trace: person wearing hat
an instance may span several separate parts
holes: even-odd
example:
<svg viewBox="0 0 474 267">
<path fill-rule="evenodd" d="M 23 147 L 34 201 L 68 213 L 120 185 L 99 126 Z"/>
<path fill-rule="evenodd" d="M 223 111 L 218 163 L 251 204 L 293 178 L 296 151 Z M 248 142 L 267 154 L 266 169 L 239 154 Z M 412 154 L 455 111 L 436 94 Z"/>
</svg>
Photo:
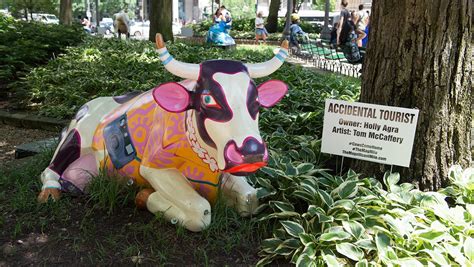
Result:
<svg viewBox="0 0 474 267">
<path fill-rule="evenodd" d="M 300 45 L 301 44 L 308 41 L 308 39 L 309 39 L 307 35 L 302 29 L 299 25 L 300 19 L 299 15 L 297 14 L 292 14 L 291 18 L 292 22 L 292 23 L 290 27 L 290 45 L 296 47 L 298 52 L 299 52 L 301 48 Z"/>
</svg>

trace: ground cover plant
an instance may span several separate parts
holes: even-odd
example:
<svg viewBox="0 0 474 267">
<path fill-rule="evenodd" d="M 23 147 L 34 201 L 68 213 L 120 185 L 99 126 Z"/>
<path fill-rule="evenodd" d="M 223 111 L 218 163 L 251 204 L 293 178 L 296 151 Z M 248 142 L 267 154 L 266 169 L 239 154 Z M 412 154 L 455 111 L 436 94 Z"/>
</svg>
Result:
<svg viewBox="0 0 474 267">
<path fill-rule="evenodd" d="M 146 211 L 136 210 L 133 200 L 137 189 L 123 181 L 117 181 L 101 173 L 88 187 L 89 196 L 78 196 L 64 195 L 60 201 L 39 205 L 36 201 L 36 196 L 42 186 L 38 176 L 50 161 L 52 151 L 35 157 L 25 164 L 17 166 L 15 170 L 0 170 L 0 265 L 65 265 L 69 264 L 80 265 L 127 265 L 138 264 L 159 265 L 172 263 L 176 265 L 185 266 L 192 264 L 214 265 L 235 264 L 254 264 L 257 260 L 257 249 L 261 238 L 256 228 L 256 222 L 249 220 L 242 220 L 240 216 L 219 203 L 213 210 L 213 225 L 202 233 L 191 233 L 183 228 L 169 224 L 159 215 L 154 215 Z"/>
<path fill-rule="evenodd" d="M 232 28 L 230 34 L 233 38 L 240 39 L 255 39 L 255 18 L 244 18 L 242 19 L 233 19 L 232 24 Z M 210 20 L 205 20 L 192 26 L 193 30 L 194 36 L 206 36 L 207 32 L 212 24 L 212 20 L 208 19 Z M 319 34 L 322 28 L 303 21 L 299 23 L 301 27 L 306 33 L 308 33 L 311 39 L 315 39 L 319 37 Z M 281 40 L 285 25 L 285 19 L 281 18 L 278 21 L 278 27 L 276 33 L 270 33 L 267 39 L 270 40 Z"/>
<path fill-rule="evenodd" d="M 265 188 L 265 193 L 272 199 L 268 204 L 272 212 L 260 218 L 260 221 L 274 226 L 272 237 L 264 240 L 262 245 L 260 265 L 267 264 L 280 256 L 299 266 L 472 266 L 474 258 L 474 203 L 471 198 L 474 186 L 474 169 L 463 170 L 457 165 L 450 170 L 450 175 L 453 185 L 439 192 L 421 192 L 408 183 L 397 185 L 400 178 L 398 174 L 386 174 L 382 183 L 372 178 L 362 178 L 351 170 L 344 176 L 332 175 L 307 164 L 299 164 L 283 156 L 278 159 L 275 167 L 264 170 L 267 176 L 257 178 L 257 182 Z"/>
<path fill-rule="evenodd" d="M 66 197 L 55 203 L 49 203 L 45 206 L 37 205 L 35 199 L 40 188 L 39 175 L 51 156 L 50 154 L 33 160 L 31 164 L 16 171 L 0 174 L 0 208 L 1 238 L 3 247 L 7 248 L 9 263 L 22 258 L 28 252 L 33 253 L 32 262 L 22 262 L 26 264 L 68 263 L 67 258 L 80 258 L 80 263 L 87 264 L 173 263 L 178 264 L 202 263 L 207 264 L 254 264 L 259 260 L 257 255 L 266 226 L 259 226 L 256 221 L 242 218 L 232 211 L 219 204 L 213 209 L 213 225 L 201 234 L 194 234 L 163 222 L 160 216 L 156 217 L 148 213 L 135 210 L 132 198 L 135 189 L 125 185 L 115 184 L 105 176 L 98 176 L 90 186 L 89 197 Z M 35 70 L 28 76 L 23 85 L 28 91 L 29 100 L 37 105 L 44 114 L 65 118 L 70 117 L 79 106 L 90 99 L 103 95 L 115 95 L 135 90 L 147 90 L 162 82 L 178 79 L 164 70 L 151 44 L 140 42 L 119 42 L 115 40 L 91 39 L 78 47 L 69 49 L 66 54 Z M 307 159 L 319 164 L 316 156 L 319 149 L 318 143 L 324 98 L 328 96 L 347 99 L 357 99 L 359 86 L 356 80 L 322 76 L 296 66 L 285 64 L 281 69 L 266 79 L 282 79 L 292 88 L 279 107 L 266 111 L 262 109 L 261 126 L 264 137 L 268 140 L 273 154 L 282 153 L 290 147 L 300 148 L 307 153 Z M 171 53 L 180 60 L 194 63 L 213 58 L 231 58 L 249 62 L 258 62 L 273 57 L 272 47 L 261 47 L 257 50 L 245 46 L 231 52 L 215 48 L 210 49 L 177 44 L 167 46 Z M 52 255 L 41 259 L 37 256 L 41 254 Z M 190 249 L 182 250 L 183 243 Z M 259 195 L 264 196 L 266 191 L 262 190 Z M 258 84 L 265 79 L 257 79 Z"/>
<path fill-rule="evenodd" d="M 0 55 L 0 88 L 6 88 L 8 84 L 21 78 L 33 68 L 41 64 L 45 63 L 52 58 L 57 56 L 64 51 L 67 46 L 76 45 L 80 43 L 84 36 L 82 28 L 78 27 L 71 27 L 60 25 L 53 25 L 38 23 L 19 21 L 15 21 L 13 18 L 0 15 Z"/>
<path fill-rule="evenodd" d="M 178 77 L 172 75 L 164 69 L 151 43 L 138 41 L 122 42 L 112 39 L 91 38 L 85 41 L 81 46 L 68 48 L 67 53 L 50 62 L 45 66 L 36 68 L 30 73 L 23 83 L 17 86 L 26 93 L 24 99 L 28 99 L 30 105 L 38 106 L 40 112 L 45 115 L 61 118 L 70 118 L 80 106 L 91 99 L 101 96 L 119 95 L 132 91 L 143 91 L 151 89 L 161 83 L 171 81 L 179 81 Z M 271 78 L 281 79 L 295 89 L 290 92 L 290 96 L 294 93 L 296 98 L 293 102 L 305 112 L 321 106 L 325 96 L 339 97 L 346 94 L 348 98 L 357 99 L 359 86 L 357 80 L 340 78 L 336 76 L 317 76 L 312 72 L 286 63 L 281 69 L 271 76 Z M 219 48 L 192 46 L 179 43 L 168 45 L 168 49 L 177 59 L 192 63 L 199 63 L 208 59 L 220 59 L 224 58 L 240 60 L 244 62 L 260 62 L 270 59 L 273 55 L 273 47 L 264 47 L 256 48 L 249 46 L 243 46 L 233 51 L 225 51 Z M 301 93 L 302 89 L 310 91 Z M 264 78 L 256 81 L 263 82 Z"/>
<path fill-rule="evenodd" d="M 473 195 L 474 175 L 472 169 L 464 170 L 454 166 L 451 171 L 452 185 L 439 192 L 419 192 L 410 184 L 398 184 L 400 177 L 396 174 L 387 174 L 382 183 L 371 178 L 362 177 L 351 171 L 341 176 L 325 169 L 332 161 L 320 153 L 320 135 L 322 128 L 324 100 L 330 98 L 353 101 L 358 99 L 360 86 L 357 80 L 328 75 L 322 75 L 285 63 L 279 70 L 268 77 L 256 80 L 257 84 L 269 79 L 281 79 L 291 86 L 288 95 L 274 108 L 260 111 L 260 128 L 270 150 L 270 165 L 248 178 L 258 189 L 258 195 L 261 200 L 260 215 L 251 219 L 243 219 L 220 203 L 214 209 L 212 226 L 202 233 L 194 234 L 163 222 L 162 217 L 135 210 L 132 200 L 135 189 L 125 183 L 116 183 L 105 175 L 99 175 L 89 187 L 89 196 L 64 198 L 60 201 L 43 206 L 35 204 L 35 198 L 40 186 L 38 177 L 51 155 L 46 155 L 30 165 L 12 173 L 0 175 L 0 211 L 1 239 L 11 249 L 23 250 L 16 240 L 28 240 L 32 234 L 38 242 L 45 239 L 44 232 L 51 240 L 41 247 L 32 245 L 33 256 L 46 251 L 52 256 L 42 260 L 36 257 L 36 263 L 57 263 L 58 254 L 51 253 L 52 248 L 67 247 L 58 258 L 81 258 L 83 264 L 128 264 L 132 263 L 229 265 L 244 264 L 292 263 L 299 265 L 397 266 L 450 265 L 470 266 L 474 258 Z M 119 42 L 115 40 L 90 39 L 82 46 L 68 49 L 67 54 L 32 72 L 23 84 L 28 90 L 29 99 L 45 114 L 68 119 L 85 101 L 103 95 L 116 95 L 135 90 L 147 90 L 162 82 L 179 80 L 164 70 L 151 44 L 142 42 Z M 243 46 L 234 51 L 176 44 L 168 46 L 169 51 L 179 60 L 196 63 L 213 58 L 229 58 L 250 62 L 260 62 L 273 56 L 271 47 L 250 48 Z M 19 256 L 13 252 L 10 257 Z"/>
</svg>

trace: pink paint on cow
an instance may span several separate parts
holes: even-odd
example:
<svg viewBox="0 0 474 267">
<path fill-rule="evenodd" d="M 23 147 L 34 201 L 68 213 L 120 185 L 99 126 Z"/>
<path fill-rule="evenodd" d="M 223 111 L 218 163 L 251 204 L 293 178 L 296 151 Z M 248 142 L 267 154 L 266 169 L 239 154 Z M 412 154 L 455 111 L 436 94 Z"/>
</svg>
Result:
<svg viewBox="0 0 474 267">
<path fill-rule="evenodd" d="M 270 80 L 262 84 L 257 87 L 258 97 L 258 101 L 262 106 L 266 108 L 271 107 L 280 101 L 284 96 L 287 93 L 288 89 L 287 85 L 283 82 L 278 80 Z"/>
<path fill-rule="evenodd" d="M 227 159 L 229 159 L 233 163 L 237 164 L 240 164 L 244 162 L 241 154 L 237 150 L 235 143 L 231 143 L 227 148 L 225 152 L 226 154 Z"/>
<path fill-rule="evenodd" d="M 177 83 L 172 82 L 170 83 L 166 83 L 159 86 L 153 90 L 153 96 L 155 100 L 161 107 L 167 111 L 172 112 L 181 112 L 187 109 L 190 101 L 189 93 L 186 88 L 181 85 Z"/>
</svg>

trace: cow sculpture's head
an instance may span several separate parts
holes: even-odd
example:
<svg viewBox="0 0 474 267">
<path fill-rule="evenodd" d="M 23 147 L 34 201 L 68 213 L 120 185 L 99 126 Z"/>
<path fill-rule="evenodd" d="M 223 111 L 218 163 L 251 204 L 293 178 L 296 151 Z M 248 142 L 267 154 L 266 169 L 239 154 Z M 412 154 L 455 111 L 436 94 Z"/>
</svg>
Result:
<svg viewBox="0 0 474 267">
<path fill-rule="evenodd" d="M 268 150 L 259 132 L 258 125 L 259 107 L 269 108 L 281 100 L 288 90 L 287 85 L 281 81 L 271 80 L 257 86 L 252 79 L 269 75 L 280 67 L 287 56 L 287 44 L 285 40 L 280 50 L 272 59 L 264 63 L 246 64 L 237 61 L 223 60 L 213 60 L 204 62 L 200 64 L 190 64 L 177 61 L 168 53 L 160 35 L 157 35 L 157 46 L 160 57 L 167 70 L 180 77 L 196 81 L 196 84 L 191 92 L 178 83 L 166 83 L 154 89 L 153 94 L 156 101 L 164 109 L 170 112 L 182 112 L 188 109 L 186 121 L 187 134 L 194 151 L 214 170 L 219 170 L 237 175 L 245 175 L 253 172 L 266 165 L 268 158 Z"/>
</svg>

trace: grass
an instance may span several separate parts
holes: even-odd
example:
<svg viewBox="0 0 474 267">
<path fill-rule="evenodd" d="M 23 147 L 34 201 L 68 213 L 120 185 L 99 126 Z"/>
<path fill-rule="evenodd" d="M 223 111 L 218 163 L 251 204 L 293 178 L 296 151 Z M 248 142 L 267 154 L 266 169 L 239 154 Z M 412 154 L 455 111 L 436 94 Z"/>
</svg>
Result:
<svg viewBox="0 0 474 267">
<path fill-rule="evenodd" d="M 9 256 L 7 262 L 23 265 L 64 265 L 72 263 L 76 265 L 128 265 L 141 263 L 151 265 L 173 264 L 178 265 L 253 265 L 257 262 L 261 241 L 272 225 L 259 225 L 252 219 L 243 219 L 234 211 L 218 201 L 212 212 L 212 225 L 202 233 L 192 233 L 179 226 L 170 224 L 159 214 L 154 215 L 146 211 L 137 210 L 133 203 L 136 188 L 101 172 L 89 186 L 87 196 L 73 197 L 65 194 L 60 201 L 43 205 L 36 204 L 36 196 L 40 189 L 39 175 L 52 155 L 46 154 L 33 158 L 19 170 L 0 174 L 0 206 L 1 222 L 0 240 L 13 246 L 17 251 Z M 163 80 L 169 81 L 177 78 L 164 71 L 153 52 L 125 53 L 119 60 L 116 51 L 145 51 L 150 44 L 135 42 L 123 43 L 110 40 L 92 40 L 89 48 L 72 49 L 69 56 L 50 62 L 46 69 L 37 69 L 30 76 L 32 83 L 45 99 L 50 99 L 54 96 L 63 96 L 65 91 L 72 95 L 69 102 L 64 99 L 47 105 L 58 115 L 72 114 L 82 102 L 98 96 L 133 89 L 144 90 Z M 292 88 L 279 107 L 262 111 L 260 123 L 262 134 L 272 148 L 287 152 L 297 158 L 311 156 L 306 160 L 316 161 L 322 111 L 325 98 L 339 98 L 352 99 L 358 97 L 358 83 L 338 76 L 327 76 L 317 75 L 300 67 L 286 64 L 270 77 L 255 81 L 260 83 L 267 79 L 282 79 Z M 190 62 L 199 62 L 206 58 L 220 58 L 230 56 L 221 50 L 175 44 L 169 47 L 179 60 Z M 272 47 L 261 46 L 254 50 L 247 46 L 243 46 L 230 54 L 248 63 L 266 60 L 272 56 Z M 18 245 L 17 240 L 25 238 L 32 234 L 44 234 L 49 237 L 45 245 L 33 244 L 27 248 Z M 80 79 L 74 79 L 78 64 L 72 64 L 85 59 L 90 60 L 107 59 L 101 63 L 91 61 L 89 66 L 97 69 L 82 68 L 95 75 L 79 75 Z M 98 74 L 102 71 L 122 71 L 136 75 L 131 77 L 114 74 Z M 30 252 L 41 254 L 31 263 L 25 259 Z M 100 92 L 89 92 L 88 89 L 104 90 Z M 124 56 L 128 63 L 123 65 Z M 61 111 L 61 105 L 68 110 Z M 96 80 L 89 77 L 102 77 Z M 13 202 L 7 200 L 19 198 Z"/>
<path fill-rule="evenodd" d="M 13 246 L 13 251 L 5 258 L 7 263 L 25 265 L 75 264 L 86 265 L 110 265 L 114 264 L 127 265 L 137 264 L 160 265 L 166 264 L 187 265 L 193 264 L 212 265 L 238 264 L 253 265 L 258 261 L 258 253 L 261 237 L 255 221 L 250 219 L 242 218 L 233 210 L 224 205 L 222 201 L 218 201 L 212 212 L 212 223 L 209 228 L 200 233 L 192 233 L 180 226 L 171 224 L 159 214 L 154 215 L 146 211 L 137 210 L 133 202 L 136 188 L 117 181 L 103 174 L 99 174 L 89 186 L 87 196 L 73 197 L 65 193 L 59 201 L 37 204 L 36 197 L 41 187 L 39 176 L 41 172 L 47 165 L 52 153 L 46 153 L 33 157 L 16 170 L 2 171 L 0 175 L 0 246 Z M 28 242 L 20 244 L 18 240 L 26 240 L 30 237 L 44 235 L 47 239 L 46 243 Z"/>
</svg>

